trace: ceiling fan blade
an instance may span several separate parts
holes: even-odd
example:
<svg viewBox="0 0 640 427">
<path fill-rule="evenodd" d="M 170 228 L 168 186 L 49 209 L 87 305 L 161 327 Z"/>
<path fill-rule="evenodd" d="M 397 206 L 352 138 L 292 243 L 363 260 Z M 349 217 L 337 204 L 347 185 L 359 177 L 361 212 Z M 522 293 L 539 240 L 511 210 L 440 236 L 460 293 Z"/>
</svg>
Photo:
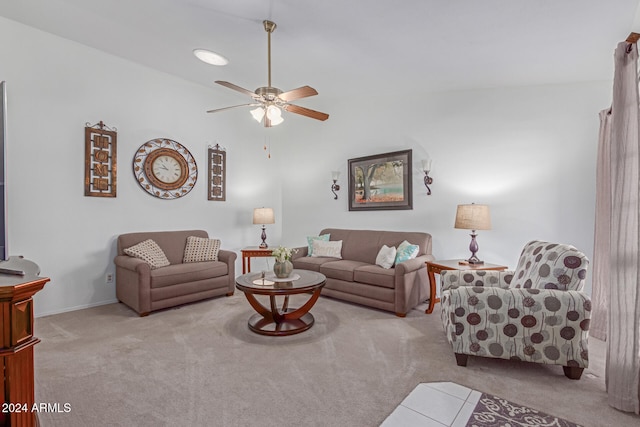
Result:
<svg viewBox="0 0 640 427">
<path fill-rule="evenodd" d="M 303 107 L 291 104 L 287 104 L 283 106 L 286 111 L 306 116 L 315 119 L 323 121 L 327 120 L 330 116 L 328 114 L 320 112 Z"/>
<path fill-rule="evenodd" d="M 307 97 L 312 96 L 318 95 L 318 92 L 313 88 L 309 86 L 305 86 L 285 92 L 284 92 L 279 95 L 279 98 L 286 102 L 295 100 Z"/>
<path fill-rule="evenodd" d="M 244 104 L 227 107 L 217 109 L 209 110 L 208 109 L 207 113 L 214 113 L 239 107 L 243 107 L 247 106 L 251 107 L 254 106 L 258 106 L 261 104 L 251 103 L 249 104 Z"/>
<path fill-rule="evenodd" d="M 255 93 L 246 89 L 229 82 L 225 81 L 215 81 L 215 84 L 216 83 L 231 89 L 250 96 L 255 98 L 256 94 Z"/>
</svg>

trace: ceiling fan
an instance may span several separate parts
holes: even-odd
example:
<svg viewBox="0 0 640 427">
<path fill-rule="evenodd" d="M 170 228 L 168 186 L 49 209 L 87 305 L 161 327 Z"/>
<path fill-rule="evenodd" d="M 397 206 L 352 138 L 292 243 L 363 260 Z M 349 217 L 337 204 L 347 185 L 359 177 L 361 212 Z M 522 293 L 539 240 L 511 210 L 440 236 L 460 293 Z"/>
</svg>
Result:
<svg viewBox="0 0 640 427">
<path fill-rule="evenodd" d="M 251 111 L 252 116 L 259 122 L 263 121 L 265 127 L 271 127 L 280 124 L 284 120 L 281 115 L 281 109 L 286 111 L 323 121 L 328 119 L 328 114 L 292 104 L 289 102 L 299 99 L 316 95 L 319 93 L 310 86 L 304 86 L 285 92 L 275 87 L 271 86 L 271 34 L 276 28 L 276 24 L 268 20 L 263 20 L 264 30 L 268 33 L 268 86 L 258 88 L 253 92 L 226 81 L 214 81 L 216 83 L 249 96 L 253 99 L 252 103 L 237 105 L 218 109 L 208 110 L 207 113 L 213 113 L 244 106 L 258 107 Z"/>
</svg>

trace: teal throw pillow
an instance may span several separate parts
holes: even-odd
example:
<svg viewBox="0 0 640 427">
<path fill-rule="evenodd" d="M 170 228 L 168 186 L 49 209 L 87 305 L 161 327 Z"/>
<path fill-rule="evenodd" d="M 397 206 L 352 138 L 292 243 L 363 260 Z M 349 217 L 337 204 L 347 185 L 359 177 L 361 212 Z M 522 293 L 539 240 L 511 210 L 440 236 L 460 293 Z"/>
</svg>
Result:
<svg viewBox="0 0 640 427">
<path fill-rule="evenodd" d="M 395 263 L 396 265 L 405 261 L 416 258 L 419 251 L 419 246 L 411 244 L 405 240 L 398 247 L 396 253 Z"/>
<path fill-rule="evenodd" d="M 309 236 L 307 237 L 308 245 L 308 252 L 307 256 L 312 256 L 313 250 L 313 240 L 329 241 L 330 235 L 331 234 L 323 234 L 325 235 L 315 236 Z"/>
</svg>

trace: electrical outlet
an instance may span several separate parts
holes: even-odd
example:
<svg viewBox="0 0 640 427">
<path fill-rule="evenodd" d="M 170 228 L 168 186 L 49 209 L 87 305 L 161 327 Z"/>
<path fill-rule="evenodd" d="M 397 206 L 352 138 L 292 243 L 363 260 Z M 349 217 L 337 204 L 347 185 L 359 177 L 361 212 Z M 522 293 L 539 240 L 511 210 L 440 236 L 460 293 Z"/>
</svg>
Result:
<svg viewBox="0 0 640 427">
<path fill-rule="evenodd" d="M 110 284 L 108 283 L 113 283 L 113 274 L 111 273 L 107 273 L 105 279 L 105 283 Z"/>
</svg>

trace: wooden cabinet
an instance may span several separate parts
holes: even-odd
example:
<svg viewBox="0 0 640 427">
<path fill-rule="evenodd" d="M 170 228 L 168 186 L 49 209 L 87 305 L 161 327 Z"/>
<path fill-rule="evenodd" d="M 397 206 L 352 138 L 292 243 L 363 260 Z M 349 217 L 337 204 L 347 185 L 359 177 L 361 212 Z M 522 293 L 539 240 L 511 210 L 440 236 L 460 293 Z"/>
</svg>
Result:
<svg viewBox="0 0 640 427">
<path fill-rule="evenodd" d="M 24 271 L 25 275 L 18 275 L 0 274 L 0 317 L 1 321 L 0 334 L 0 352 L 1 368 L 4 373 L 3 386 L 0 390 L 0 403 L 13 405 L 3 405 L 3 410 L 19 407 L 20 411 L 6 413 L 0 411 L 0 425 L 29 427 L 37 425 L 37 413 L 30 410 L 35 402 L 34 389 L 34 347 L 40 340 L 34 336 L 33 297 L 50 279 L 38 277 L 39 269 L 35 263 L 18 257 L 13 257 L 8 261 L 12 268 L 17 268 Z"/>
</svg>

